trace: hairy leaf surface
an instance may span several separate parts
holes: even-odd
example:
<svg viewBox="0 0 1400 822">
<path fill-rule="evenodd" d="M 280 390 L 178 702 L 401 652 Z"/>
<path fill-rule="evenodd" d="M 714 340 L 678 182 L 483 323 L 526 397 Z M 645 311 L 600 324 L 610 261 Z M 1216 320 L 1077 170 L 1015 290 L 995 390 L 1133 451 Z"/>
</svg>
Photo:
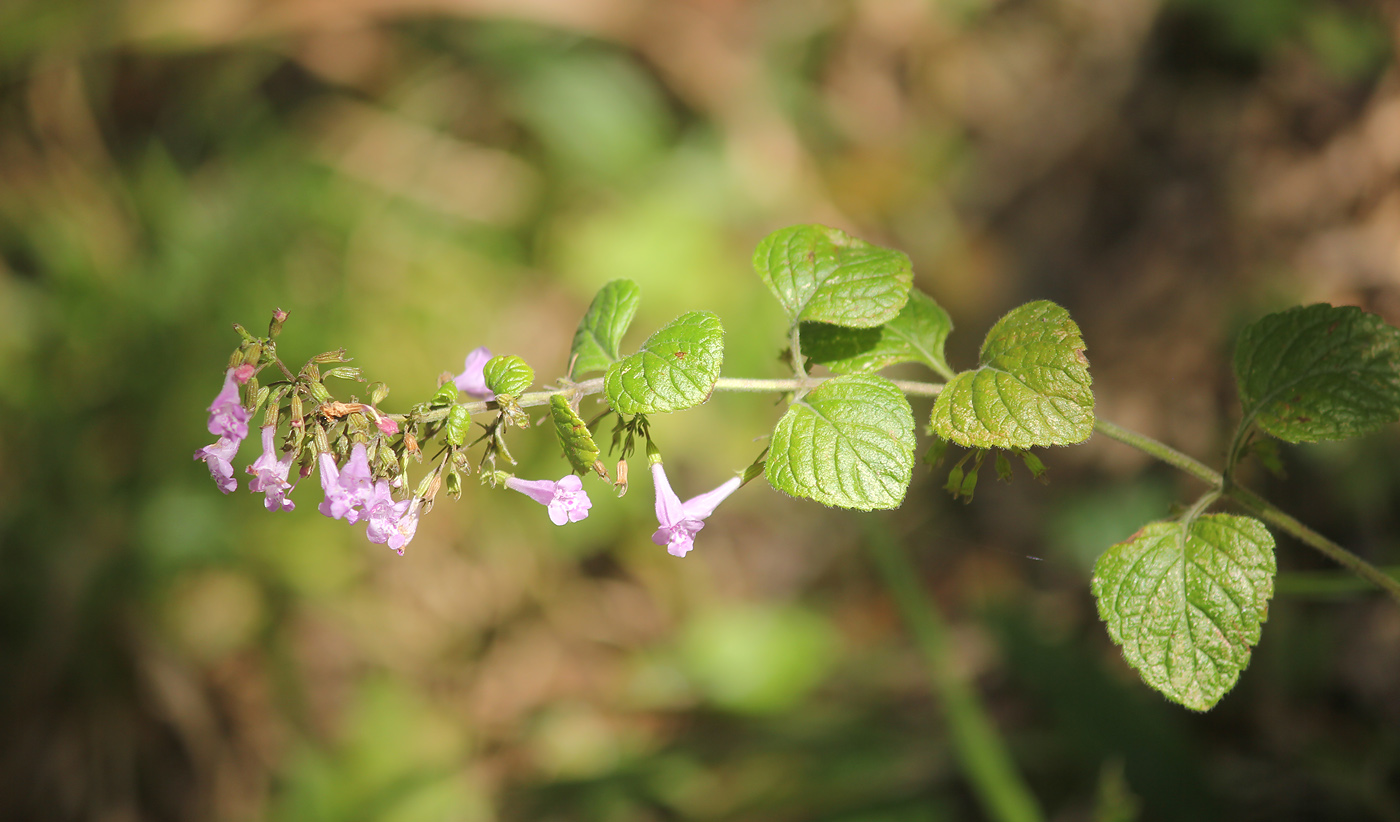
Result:
<svg viewBox="0 0 1400 822">
<path fill-rule="evenodd" d="M 1243 330 L 1236 348 L 1234 366 L 1246 423 L 1252 421 L 1271 435 L 1292 443 L 1342 439 L 1367 433 L 1400 419 L 1400 331 L 1357 307 L 1316 304 L 1265 316 Z"/>
<path fill-rule="evenodd" d="M 621 279 L 608 282 L 598 291 L 574 334 L 571 352 L 575 357 L 573 373 L 577 376 L 595 371 L 602 371 L 620 358 L 619 345 L 637 310 L 640 300 L 640 288 L 632 280 Z"/>
<path fill-rule="evenodd" d="M 1132 537 L 1108 549 L 1095 563 L 1093 586 L 1100 616 L 1127 659 L 1146 683 L 1181 705 L 1201 712 L 1210 708 L 1234 685 L 1258 641 L 1272 593 L 1275 573 L 1274 540 L 1262 522 L 1248 517 L 1212 513 L 1187 522 L 1153 522 Z"/>
<path fill-rule="evenodd" d="M 753 258 L 754 269 L 768 285 L 793 321 L 823 322 L 852 327 L 876 327 L 894 318 L 907 301 L 913 278 L 911 261 L 902 252 L 875 246 L 850 236 L 839 230 L 818 225 L 798 225 L 776 231 L 759 243 Z"/>
<path fill-rule="evenodd" d="M 931 418 L 935 434 L 964 446 L 1014 448 L 1071 444 L 1085 441 L 1092 433 L 1094 422 L 1094 401 L 1084 343 L 1079 329 L 1064 308 L 1045 300 L 1022 305 L 1007 314 L 989 331 L 983 345 L 978 368 L 957 374 L 938 396 Z"/>
<path fill-rule="evenodd" d="M 853 328 L 825 323 L 803 322 L 801 328 L 801 343 L 803 355 L 837 373 L 855 373 L 875 371 L 901 362 L 921 362 L 950 380 L 954 373 L 947 363 L 944 351 L 946 339 L 954 326 L 945 310 L 929 296 L 915 290 L 910 292 L 908 301 L 898 315 L 883 325 L 872 328 Z"/>
<path fill-rule="evenodd" d="M 764 473 L 773 488 L 828 505 L 863 510 L 896 508 L 902 502 L 910 481 L 914 456 L 913 414 L 907 401 L 895 385 L 874 374 L 831 378 L 791 405 L 774 429 Z"/>
<path fill-rule="evenodd" d="M 605 373 L 604 386 L 610 405 L 621 414 L 662 413 L 682 410 L 704 402 L 709 396 L 720 374 L 723 358 L 723 329 L 719 318 L 711 312 L 693 311 L 682 315 L 653 334 L 637 352 L 610 365 Z"/>
</svg>

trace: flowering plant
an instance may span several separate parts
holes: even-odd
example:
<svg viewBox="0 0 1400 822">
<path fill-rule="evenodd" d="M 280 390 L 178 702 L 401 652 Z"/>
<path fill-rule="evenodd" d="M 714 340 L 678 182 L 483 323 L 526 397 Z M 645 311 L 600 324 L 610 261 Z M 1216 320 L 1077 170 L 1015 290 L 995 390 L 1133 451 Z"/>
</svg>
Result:
<svg viewBox="0 0 1400 822">
<path fill-rule="evenodd" d="M 1250 456 L 1271 456 L 1269 437 L 1295 443 L 1341 439 L 1373 431 L 1400 418 L 1400 331 L 1355 308 L 1313 305 L 1266 316 L 1243 331 L 1234 358 L 1243 415 L 1219 472 L 1159 442 L 1097 418 L 1085 342 L 1067 309 L 1044 300 L 1011 310 L 988 331 L 975 367 L 955 370 L 943 353 L 953 322 L 933 298 L 915 290 L 910 258 L 823 226 L 783 228 L 761 241 L 753 267 L 786 311 L 789 375 L 776 379 L 723 378 L 724 330 L 719 317 L 703 310 L 683 313 L 625 356 L 620 347 L 641 299 L 637 284 L 619 279 L 600 289 L 574 335 L 568 374 L 534 392 L 535 372 L 523 359 L 478 348 L 467 355 L 462 374 L 445 373 L 434 393 L 401 413 L 383 412 L 388 386 L 370 382 L 359 396 L 335 399 L 327 380 L 365 381 L 343 349 L 319 354 L 294 373 L 277 354 L 276 340 L 287 313 L 276 311 L 266 337 L 235 327 L 241 338 L 209 413 L 208 429 L 218 440 L 196 451 L 224 494 L 236 488 L 232 464 L 252 416 L 263 409 L 262 453 L 248 470 L 269 511 L 293 511 L 291 472 L 320 474 L 322 515 L 365 526 L 367 539 L 402 553 L 441 492 L 457 498 L 474 468 L 482 484 L 516 491 L 543 505 L 551 522 L 561 526 L 586 520 L 593 504 L 583 479 L 627 493 L 628 460 L 642 441 L 652 476 L 657 527 L 651 539 L 677 558 L 689 554 L 701 529 L 725 499 L 760 474 L 778 491 L 831 506 L 866 511 L 901 506 L 912 479 L 917 444 L 911 397 L 934 397 L 925 428 L 931 439 L 924 461 L 937 466 L 953 445 L 962 453 L 948 470 L 945 488 L 957 498 L 972 499 L 980 468 L 992 454 L 999 479 L 1010 480 L 1014 457 L 1038 478 L 1046 467 L 1030 449 L 1082 443 L 1096 432 L 1152 455 L 1203 481 L 1209 489 L 1179 516 L 1147 524 L 1129 539 L 1103 550 L 1091 585 L 1108 632 L 1147 684 L 1189 709 L 1207 710 L 1234 686 L 1260 636 L 1276 572 L 1271 524 L 1343 564 L 1400 601 L 1400 583 L 1238 484 L 1235 469 Z M 775 392 L 787 403 L 754 463 L 710 491 L 682 501 L 672 488 L 647 417 L 681 411 L 708 401 L 715 391 Z M 571 471 L 557 481 L 514 477 L 506 434 L 533 424 L 524 408 L 542 407 Z M 878 372 L 897 363 L 920 363 L 937 381 L 895 381 Z M 606 417 L 614 417 L 609 453 L 619 457 L 612 475 L 593 436 Z M 599 395 L 606 407 L 586 423 L 579 414 L 580 400 Z M 415 486 L 409 473 L 439 443 Z M 484 432 L 468 442 L 471 421 L 480 415 Z M 1210 512 L 1226 501 L 1243 513 Z"/>
</svg>

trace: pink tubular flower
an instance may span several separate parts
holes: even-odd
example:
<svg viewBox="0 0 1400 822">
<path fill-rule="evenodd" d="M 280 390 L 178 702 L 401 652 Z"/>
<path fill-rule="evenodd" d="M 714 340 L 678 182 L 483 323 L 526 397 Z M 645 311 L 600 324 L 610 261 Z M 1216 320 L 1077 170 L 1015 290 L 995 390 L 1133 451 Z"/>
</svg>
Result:
<svg viewBox="0 0 1400 822">
<path fill-rule="evenodd" d="M 414 537 L 420 512 L 420 501 L 416 499 L 407 499 L 395 502 L 392 498 L 390 486 L 387 481 L 381 480 L 375 484 L 373 497 L 367 509 L 367 536 L 370 542 L 378 544 L 387 544 L 401 556 L 404 552 L 404 548 Z"/>
<path fill-rule="evenodd" d="M 236 455 L 241 439 L 235 439 L 222 435 L 218 441 L 195 452 L 194 459 L 205 461 L 208 468 L 219 489 L 225 494 L 231 493 L 236 487 L 236 481 L 233 476 L 232 460 Z"/>
<path fill-rule="evenodd" d="M 487 388 L 484 377 L 484 366 L 493 356 L 487 347 L 479 347 L 468 354 L 465 359 L 463 372 L 455 377 L 454 382 L 459 391 L 487 401 L 494 399 L 494 393 Z"/>
<path fill-rule="evenodd" d="M 386 416 L 381 416 L 376 420 L 375 424 L 379 431 L 388 437 L 398 433 L 399 429 L 398 423 L 394 420 Z"/>
<path fill-rule="evenodd" d="M 321 481 L 325 497 L 318 509 L 322 514 L 337 519 L 343 518 L 352 525 L 364 517 L 366 508 L 372 500 L 374 491 L 371 481 L 365 445 L 357 442 L 352 448 L 351 455 L 343 469 L 337 469 L 333 457 L 325 451 L 318 456 L 321 470 Z"/>
<path fill-rule="evenodd" d="M 505 482 L 506 487 L 524 494 L 536 501 L 547 506 L 550 519 L 555 525 L 563 525 L 569 522 L 576 522 L 586 518 L 591 507 L 591 501 L 582 487 L 581 479 L 573 474 L 569 474 L 557 481 L 539 480 L 523 480 L 513 477 L 508 478 Z"/>
<path fill-rule="evenodd" d="M 246 471 L 255 476 L 249 483 L 249 489 L 254 493 L 265 493 L 265 507 L 270 511 L 293 511 L 296 505 L 286 498 L 286 493 L 293 487 L 287 480 L 291 465 L 295 454 L 290 452 L 278 458 L 274 443 L 276 426 L 266 426 L 261 429 L 263 453 Z"/>
<path fill-rule="evenodd" d="M 250 413 L 242 404 L 237 386 L 236 369 L 231 368 L 226 371 L 226 377 L 223 387 L 209 408 L 208 431 L 216 436 L 240 442 L 247 436 Z"/>
<path fill-rule="evenodd" d="M 690 499 L 682 503 L 672 489 L 666 476 L 662 464 L 658 462 L 651 466 L 655 488 L 655 503 L 656 515 L 660 526 L 652 537 L 653 543 L 666 546 L 671 556 L 684 557 L 694 546 L 694 537 L 704 526 L 703 520 L 712 514 L 717 505 L 741 486 L 741 478 L 734 477 L 713 490 Z"/>
</svg>

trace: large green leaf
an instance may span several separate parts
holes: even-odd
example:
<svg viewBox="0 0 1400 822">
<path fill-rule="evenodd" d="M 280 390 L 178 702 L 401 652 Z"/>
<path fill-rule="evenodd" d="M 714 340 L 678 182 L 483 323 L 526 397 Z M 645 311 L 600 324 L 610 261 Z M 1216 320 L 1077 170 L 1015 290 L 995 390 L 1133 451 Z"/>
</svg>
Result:
<svg viewBox="0 0 1400 822">
<path fill-rule="evenodd" d="M 823 322 L 852 327 L 875 327 L 893 319 L 904 305 L 912 284 L 912 263 L 903 253 L 865 243 L 838 230 L 818 225 L 798 225 L 776 231 L 760 242 L 753 257 L 754 268 L 768 285 L 793 321 Z"/>
<path fill-rule="evenodd" d="M 921 362 L 950 380 L 954 375 L 945 358 L 944 349 L 946 340 L 953 327 L 947 312 L 930 297 L 913 289 L 908 301 L 898 315 L 883 325 L 872 328 L 854 328 L 824 323 L 803 322 L 801 326 L 801 343 L 803 355 L 837 373 L 854 373 L 874 371 L 902 362 Z"/>
<path fill-rule="evenodd" d="M 896 508 L 902 502 L 911 478 L 914 449 L 913 416 L 907 400 L 894 384 L 875 375 L 841 376 L 827 380 L 791 405 L 773 430 L 764 475 L 775 489 L 828 505 L 864 510 Z"/>
<path fill-rule="evenodd" d="M 590 470 L 599 457 L 600 451 L 584 422 L 562 394 L 555 394 L 550 397 L 550 411 L 557 435 L 566 457 L 575 473 L 582 475 Z"/>
<path fill-rule="evenodd" d="M 723 330 L 719 318 L 711 312 L 693 311 L 682 315 L 652 335 L 638 352 L 615 362 L 607 368 L 604 380 L 605 393 L 612 408 L 621 414 L 660 413 L 682 410 L 704 402 L 709 396 L 720 374 L 723 358 Z"/>
<path fill-rule="evenodd" d="M 1275 573 L 1274 541 L 1262 522 L 1249 517 L 1215 514 L 1180 522 L 1154 522 L 1102 554 L 1095 564 L 1093 586 L 1099 613 L 1114 641 L 1122 647 L 1125 658 L 1148 684 L 1172 700 L 1194 710 L 1208 710 L 1230 689 L 1249 662 L 1252 646 L 1258 642 L 1272 592 Z"/>
<path fill-rule="evenodd" d="M 598 291 L 575 332 L 571 352 L 575 357 L 573 374 L 578 375 L 604 370 L 619 359 L 619 345 L 634 316 L 640 301 L 640 288 L 632 280 L 620 279 L 609 282 Z"/>
<path fill-rule="evenodd" d="M 935 434 L 964 446 L 1015 448 L 1079 443 L 1091 436 L 1094 422 L 1094 400 L 1085 347 L 1080 331 L 1065 309 L 1049 301 L 1036 301 L 1007 313 L 988 333 L 983 345 L 978 368 L 960 373 L 947 384 L 935 403 L 931 421 Z"/>
<path fill-rule="evenodd" d="M 1244 425 L 1252 421 L 1269 434 L 1292 443 L 1342 439 L 1370 432 L 1400 418 L 1400 330 L 1386 324 L 1381 318 L 1357 308 L 1315 304 L 1266 316 L 1243 330 L 1235 351 L 1235 373 L 1244 410 Z"/>
</svg>

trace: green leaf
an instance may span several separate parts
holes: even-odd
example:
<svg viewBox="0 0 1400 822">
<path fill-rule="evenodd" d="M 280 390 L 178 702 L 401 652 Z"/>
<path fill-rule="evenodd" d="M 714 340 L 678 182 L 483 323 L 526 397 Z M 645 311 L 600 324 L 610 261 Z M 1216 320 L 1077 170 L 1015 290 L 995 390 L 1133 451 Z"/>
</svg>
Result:
<svg viewBox="0 0 1400 822">
<path fill-rule="evenodd" d="M 471 422 L 470 415 L 467 411 L 465 406 L 453 404 L 450 408 L 444 423 L 444 437 L 449 444 L 460 447 L 464 444 Z"/>
<path fill-rule="evenodd" d="M 723 359 L 723 330 L 719 318 L 711 312 L 693 311 L 682 315 L 652 335 L 637 352 L 610 365 L 605 373 L 604 386 L 610 405 L 620 414 L 661 413 L 683 410 L 706 401 L 719 377 Z"/>
<path fill-rule="evenodd" d="M 520 356 L 495 356 L 486 363 L 483 369 L 484 382 L 489 390 L 498 395 L 517 397 L 534 382 L 534 371 Z"/>
<path fill-rule="evenodd" d="M 873 328 L 852 328 L 824 323 L 803 322 L 801 326 L 801 343 L 803 355 L 837 373 L 870 372 L 902 362 L 922 362 L 949 380 L 955 375 L 946 360 L 944 352 L 945 342 L 953 326 L 948 314 L 930 297 L 914 289 L 910 292 L 908 301 L 898 315 L 883 325 Z"/>
<path fill-rule="evenodd" d="M 1092 433 L 1094 421 L 1094 400 L 1085 347 L 1080 331 L 1065 309 L 1049 301 L 1037 301 L 1022 306 L 1006 314 L 989 332 L 983 344 L 978 368 L 958 374 L 946 385 L 935 403 L 931 420 L 934 433 L 964 446 L 1017 448 L 1084 442 Z"/>
<path fill-rule="evenodd" d="M 1099 614 L 1113 640 L 1122 647 L 1124 656 L 1146 682 L 1172 700 L 1193 710 L 1206 711 L 1230 690 L 1249 661 L 1252 646 L 1258 642 L 1276 572 L 1273 538 L 1261 522 L 1249 517 L 1215 514 L 1178 522 L 1154 522 L 1102 554 L 1095 564 L 1093 583 Z"/>
<path fill-rule="evenodd" d="M 754 269 L 768 285 L 793 321 L 823 322 L 852 327 L 875 327 L 892 320 L 906 303 L 913 279 L 911 261 L 903 253 L 865 243 L 838 230 L 818 225 L 799 225 L 775 231 L 759 243 L 753 258 Z"/>
<path fill-rule="evenodd" d="M 573 339 L 571 354 L 575 357 L 573 374 L 578 375 L 604 370 L 619 359 L 619 345 L 634 316 L 640 301 L 640 288 L 632 280 L 620 279 L 609 282 L 598 291 L 578 327 Z"/>
<path fill-rule="evenodd" d="M 862 510 L 897 508 L 902 501 L 911 478 L 914 450 L 913 416 L 909 404 L 895 384 L 875 375 L 835 377 L 826 381 L 792 404 L 773 430 L 764 474 L 774 489 L 829 505 Z"/>
<path fill-rule="evenodd" d="M 599 458 L 600 451 L 586 425 L 563 395 L 556 394 L 550 397 L 550 410 L 553 423 L 564 453 L 575 473 L 582 475 L 588 472 Z"/>
<path fill-rule="evenodd" d="M 1356 308 L 1314 304 L 1266 316 L 1243 330 L 1235 351 L 1235 372 L 1244 411 L 1243 426 L 1252 422 L 1271 435 L 1292 443 L 1342 439 L 1370 432 L 1400 418 L 1400 330 L 1388 325 L 1379 317 Z"/>
</svg>

